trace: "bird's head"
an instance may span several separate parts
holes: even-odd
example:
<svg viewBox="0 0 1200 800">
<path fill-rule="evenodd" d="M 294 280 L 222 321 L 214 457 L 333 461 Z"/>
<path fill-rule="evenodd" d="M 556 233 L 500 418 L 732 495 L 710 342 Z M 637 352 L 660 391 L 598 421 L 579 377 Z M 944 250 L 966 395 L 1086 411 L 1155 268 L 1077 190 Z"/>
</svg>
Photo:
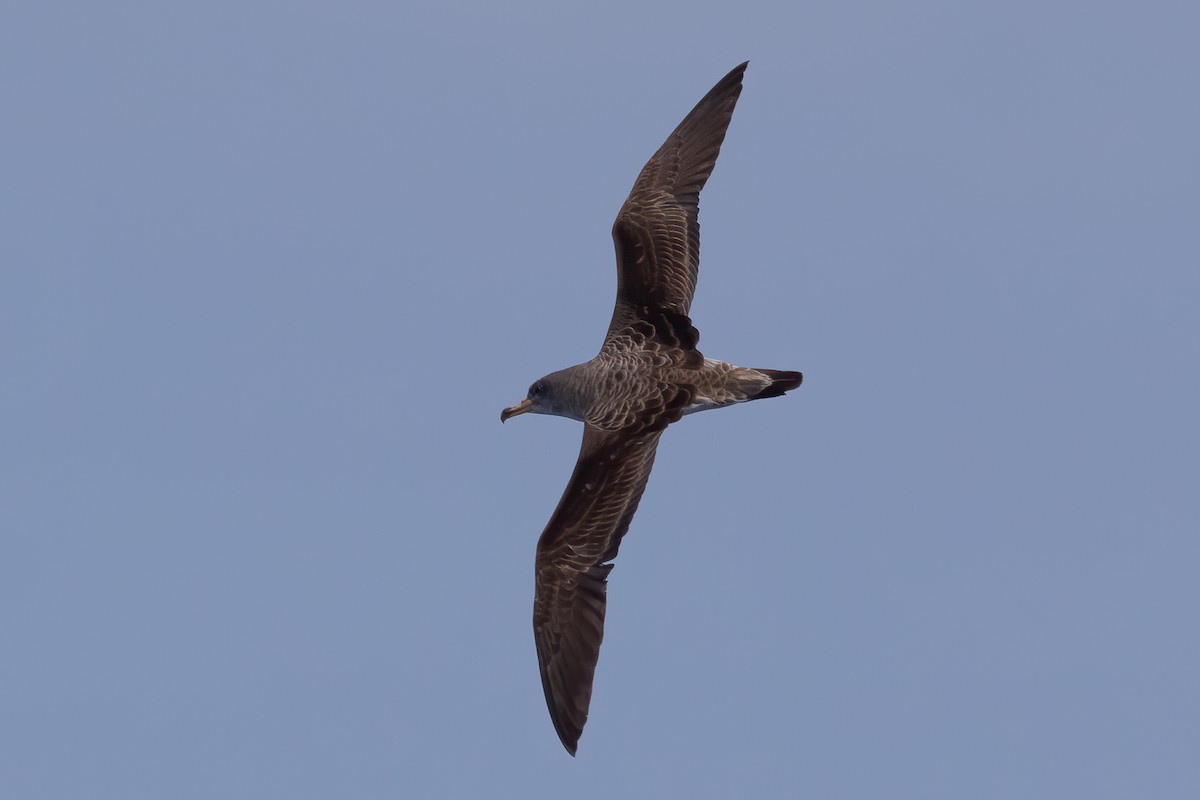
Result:
<svg viewBox="0 0 1200 800">
<path fill-rule="evenodd" d="M 567 390 L 563 374 L 558 372 L 546 376 L 534 382 L 529 388 L 526 398 L 516 405 L 502 410 L 500 417 L 502 423 L 512 417 L 526 413 L 532 413 L 554 415 L 580 419 L 570 400 L 570 394 Z"/>
</svg>

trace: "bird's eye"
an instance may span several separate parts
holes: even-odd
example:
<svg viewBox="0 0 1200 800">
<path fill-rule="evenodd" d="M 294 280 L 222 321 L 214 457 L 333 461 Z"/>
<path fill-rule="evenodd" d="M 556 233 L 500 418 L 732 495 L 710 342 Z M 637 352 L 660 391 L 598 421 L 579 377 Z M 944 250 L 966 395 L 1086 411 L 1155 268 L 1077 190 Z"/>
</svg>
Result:
<svg viewBox="0 0 1200 800">
<path fill-rule="evenodd" d="M 545 392 L 546 387 L 545 387 L 544 383 L 539 381 L 532 385 L 529 392 L 532 395 L 539 395 Z"/>
</svg>

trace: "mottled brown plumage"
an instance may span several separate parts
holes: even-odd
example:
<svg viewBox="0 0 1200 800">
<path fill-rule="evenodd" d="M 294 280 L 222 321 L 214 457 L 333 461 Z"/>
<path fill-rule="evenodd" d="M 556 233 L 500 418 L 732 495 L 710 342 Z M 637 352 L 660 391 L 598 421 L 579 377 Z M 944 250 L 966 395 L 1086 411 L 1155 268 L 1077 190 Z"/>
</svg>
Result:
<svg viewBox="0 0 1200 800">
<path fill-rule="evenodd" d="M 535 568 L 534 636 L 545 695 L 554 727 L 568 751 L 573 755 L 588 714 L 595 669 L 604 630 L 606 579 L 644 491 L 662 431 L 687 413 L 781 394 L 800 385 L 803 376 L 797 372 L 742 368 L 704 357 L 697 348 L 699 335 L 688 316 L 697 281 L 699 262 L 698 197 L 713 169 L 742 86 L 745 62 L 722 79 L 681 122 L 641 171 L 613 226 L 618 272 L 618 291 L 612 319 L 601 351 L 592 360 L 551 374 L 534 383 L 523 402 L 502 412 L 501 421 L 525 412 L 556 414 L 584 422 L 581 452 L 567 487 L 538 544 Z"/>
</svg>

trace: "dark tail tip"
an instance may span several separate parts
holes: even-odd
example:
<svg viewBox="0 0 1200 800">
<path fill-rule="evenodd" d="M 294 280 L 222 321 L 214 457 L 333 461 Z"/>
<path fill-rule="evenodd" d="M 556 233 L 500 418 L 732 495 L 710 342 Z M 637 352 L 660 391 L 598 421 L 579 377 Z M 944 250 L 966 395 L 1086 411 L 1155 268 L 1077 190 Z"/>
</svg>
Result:
<svg viewBox="0 0 1200 800">
<path fill-rule="evenodd" d="M 758 399 L 776 397 L 799 387 L 803 380 L 802 372 L 765 369 L 755 369 L 759 372 L 771 378 L 772 383 L 750 399 Z"/>
</svg>

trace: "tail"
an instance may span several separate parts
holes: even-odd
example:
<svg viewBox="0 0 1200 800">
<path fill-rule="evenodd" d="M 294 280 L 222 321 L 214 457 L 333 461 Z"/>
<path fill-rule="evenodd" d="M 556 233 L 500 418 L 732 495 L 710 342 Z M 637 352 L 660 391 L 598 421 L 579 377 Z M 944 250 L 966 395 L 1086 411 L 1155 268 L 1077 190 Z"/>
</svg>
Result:
<svg viewBox="0 0 1200 800">
<path fill-rule="evenodd" d="M 777 397 L 800 386 L 803 378 L 801 372 L 736 367 L 722 361 L 706 360 L 706 369 L 702 376 L 707 380 L 696 387 L 693 402 L 683 410 L 684 414 L 765 398 Z"/>
<path fill-rule="evenodd" d="M 804 377 L 801 372 L 766 369 L 754 369 L 753 371 L 770 380 L 766 386 L 747 396 L 746 400 L 753 400 L 780 396 L 800 386 Z"/>
</svg>

